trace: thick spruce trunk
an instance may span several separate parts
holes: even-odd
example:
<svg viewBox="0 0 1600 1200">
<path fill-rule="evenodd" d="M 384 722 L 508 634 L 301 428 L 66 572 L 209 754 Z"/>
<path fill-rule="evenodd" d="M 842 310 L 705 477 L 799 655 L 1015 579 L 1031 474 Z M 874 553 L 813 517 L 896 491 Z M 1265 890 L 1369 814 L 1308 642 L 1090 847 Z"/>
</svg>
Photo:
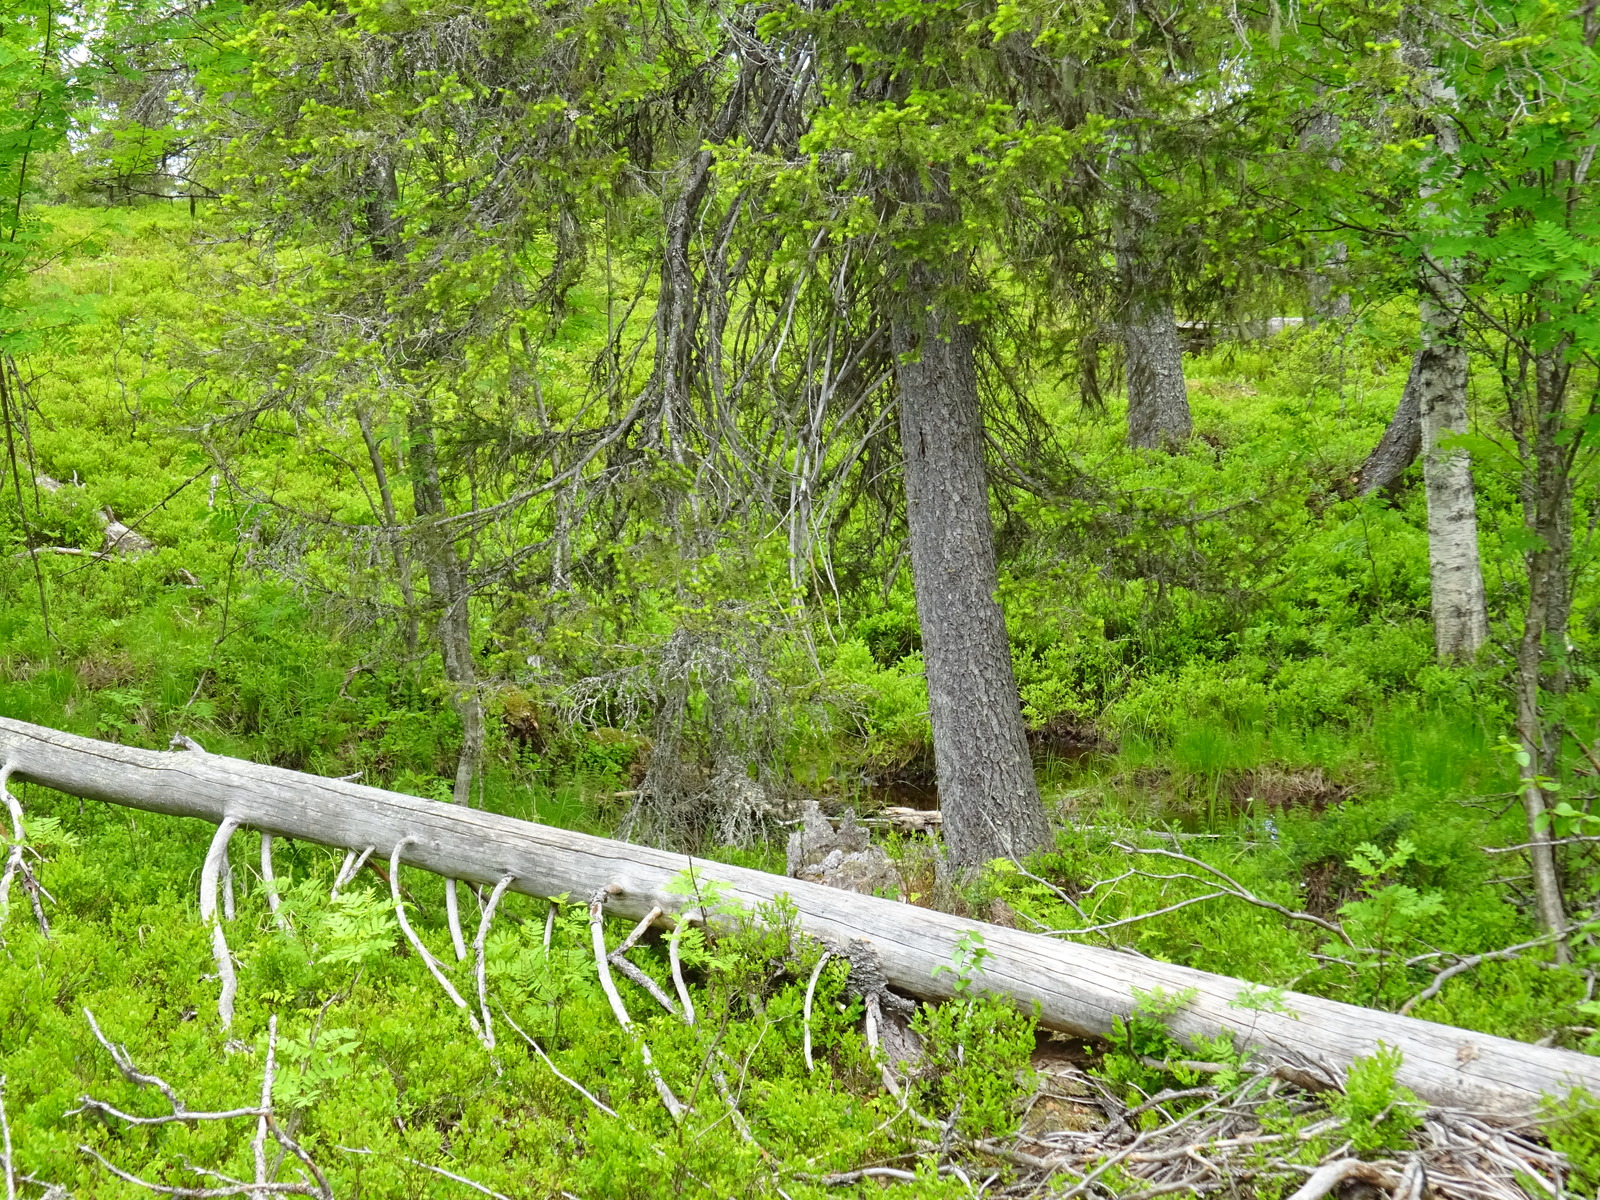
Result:
<svg viewBox="0 0 1600 1200">
<path fill-rule="evenodd" d="M 1192 422 L 1182 364 L 1182 351 L 1172 304 L 1163 297 L 1142 297 L 1129 296 L 1127 315 L 1121 328 L 1125 352 L 1128 401 L 1128 442 L 1133 448 L 1174 450 L 1180 448 L 1192 435 Z"/>
<path fill-rule="evenodd" d="M 917 267 L 893 324 L 912 572 L 920 624 L 944 832 L 951 862 L 959 868 L 972 868 L 996 857 L 1020 857 L 1048 844 L 1049 833 L 1026 742 L 1004 618 L 996 598 L 997 576 L 984 462 L 984 432 L 977 391 L 974 332 L 941 307 L 932 273 Z"/>
<path fill-rule="evenodd" d="M 1479 556 L 1474 488 L 1469 454 L 1464 449 L 1443 444 L 1467 431 L 1467 357 L 1456 316 L 1429 297 L 1422 298 L 1422 343 L 1415 370 L 1428 519 L 1432 615 L 1437 653 L 1445 660 L 1473 658 L 1487 638 L 1486 600 Z"/>
</svg>

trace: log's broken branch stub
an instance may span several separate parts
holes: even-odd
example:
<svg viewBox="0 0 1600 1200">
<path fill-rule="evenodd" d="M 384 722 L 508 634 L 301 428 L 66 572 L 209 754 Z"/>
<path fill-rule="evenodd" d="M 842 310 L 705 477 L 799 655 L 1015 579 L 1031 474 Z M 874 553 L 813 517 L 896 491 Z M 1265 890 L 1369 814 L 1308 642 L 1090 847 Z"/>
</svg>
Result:
<svg viewBox="0 0 1600 1200">
<path fill-rule="evenodd" d="M 694 867 L 747 909 L 788 895 L 800 930 L 838 948 L 860 939 L 870 942 L 890 988 L 928 1000 L 948 999 L 955 987 L 947 966 L 960 939 L 979 927 L 988 953 L 983 971 L 971 979 L 972 991 L 1003 994 L 1038 1013 L 1042 1027 L 1077 1035 L 1107 1035 L 1114 1019 L 1131 1017 L 1135 988 L 1193 996 L 1167 1023 L 1178 1038 L 1227 1036 L 1282 1072 L 1339 1079 L 1350 1062 L 1388 1044 L 1403 1051 L 1397 1080 L 1430 1103 L 1519 1117 L 1535 1111 L 1544 1097 L 1580 1086 L 1600 1095 L 1600 1059 L 1286 992 L 1266 1011 L 1248 1006 L 1251 987 L 1237 979 L 996 926 L 744 868 L 700 861 Z M 693 903 L 670 887 L 686 867 L 684 856 L 462 807 L 219 756 L 160 752 L 114 745 L 0 717 L 0 761 L 12 764 L 16 778 L 78 796 L 343 848 L 375 847 L 393 861 L 491 888 L 513 875 L 510 889 L 541 898 L 593 895 L 602 888 L 605 913 L 637 920 L 658 906 L 671 914 Z M 471 1023 L 479 1019 L 462 1000 Z"/>
</svg>

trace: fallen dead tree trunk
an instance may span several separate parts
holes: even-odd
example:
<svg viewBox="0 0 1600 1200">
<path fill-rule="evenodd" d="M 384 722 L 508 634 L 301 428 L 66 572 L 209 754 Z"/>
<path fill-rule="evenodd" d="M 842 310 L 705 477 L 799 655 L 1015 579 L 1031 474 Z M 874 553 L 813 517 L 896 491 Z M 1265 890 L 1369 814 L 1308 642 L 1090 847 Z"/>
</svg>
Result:
<svg viewBox="0 0 1600 1200">
<path fill-rule="evenodd" d="M 1398 1079 L 1431 1104 L 1523 1117 L 1536 1109 L 1542 1097 L 1580 1086 L 1600 1095 L 1600 1060 L 1294 993 L 1274 994 L 1270 1012 L 1249 1000 L 1253 988 L 1239 980 L 1095 947 L 1085 946 L 791 879 L 373 788 L 220 756 L 128 748 L 0 717 L 0 761 L 18 778 L 77 796 L 359 851 L 370 848 L 393 861 L 487 886 L 502 884 L 531 896 L 585 898 L 607 888 L 606 912 L 637 919 L 658 908 L 674 914 L 696 903 L 668 887 L 691 867 L 700 881 L 715 880 L 722 895 L 751 906 L 787 895 L 795 905 L 800 929 L 841 949 L 855 938 L 870 942 L 890 986 L 918 998 L 937 1001 L 952 996 L 954 977 L 946 968 L 962 935 L 978 929 L 990 954 L 972 985 L 1037 1009 L 1042 1026 L 1075 1035 L 1106 1035 L 1114 1019 L 1131 1015 L 1134 989 L 1193 994 L 1189 1003 L 1168 1021 L 1178 1038 L 1229 1036 L 1292 1078 L 1335 1085 L 1351 1060 L 1387 1044 L 1404 1052 Z"/>
</svg>

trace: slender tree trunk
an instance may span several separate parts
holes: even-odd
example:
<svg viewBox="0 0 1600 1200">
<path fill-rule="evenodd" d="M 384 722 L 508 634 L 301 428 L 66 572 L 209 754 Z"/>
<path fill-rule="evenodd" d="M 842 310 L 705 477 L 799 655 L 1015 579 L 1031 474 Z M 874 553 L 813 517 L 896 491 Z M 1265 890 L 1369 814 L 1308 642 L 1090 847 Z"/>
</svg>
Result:
<svg viewBox="0 0 1600 1200">
<path fill-rule="evenodd" d="M 1487 637 L 1487 611 L 1478 548 L 1475 495 L 1469 454 L 1463 449 L 1440 444 L 1467 431 L 1468 362 L 1462 339 L 1461 315 L 1465 307 L 1460 264 L 1425 254 L 1420 301 L 1421 344 L 1416 367 L 1429 534 L 1431 605 L 1437 651 L 1442 659 L 1469 659 L 1477 654 Z M 1455 94 L 1439 82 L 1427 48 L 1411 41 L 1406 52 L 1421 71 L 1436 114 L 1432 121 L 1437 153 L 1453 164 L 1459 156 L 1459 137 L 1453 117 Z M 1430 187 L 1421 191 L 1426 210 L 1434 209 Z"/>
<path fill-rule="evenodd" d="M 390 528 L 398 526 L 398 518 L 391 485 L 379 442 L 373 432 L 369 414 L 359 406 L 356 411 L 358 426 L 362 434 L 378 489 L 383 516 Z M 419 639 L 418 614 L 415 592 L 412 582 L 411 563 L 402 542 L 397 540 L 392 546 L 397 575 L 397 581 L 405 608 L 403 634 L 408 652 L 415 653 Z"/>
<path fill-rule="evenodd" d="M 1557 746 L 1547 735 L 1541 711 L 1541 691 L 1562 692 L 1567 682 L 1566 651 L 1568 604 L 1568 566 L 1571 548 L 1569 465 L 1565 446 L 1558 440 L 1564 424 L 1568 372 L 1565 343 L 1537 358 L 1531 436 L 1532 463 L 1525 464 L 1524 526 L 1536 541 L 1525 557 L 1529 588 L 1522 636 L 1518 646 L 1516 686 L 1517 733 L 1525 757 L 1521 772 L 1530 847 L 1529 853 L 1539 923 L 1550 933 L 1566 928 L 1556 852 L 1547 826 L 1547 797 L 1538 780 L 1554 773 Z M 1567 961 L 1567 947 L 1557 945 L 1558 960 Z M 1553 659 L 1555 670 L 1546 672 Z"/>
<path fill-rule="evenodd" d="M 1027 746 L 1003 613 L 996 599 L 997 575 L 983 456 L 984 434 L 977 392 L 974 333 L 940 306 L 932 273 L 916 267 L 893 327 L 913 579 L 921 628 L 943 827 L 952 864 L 963 870 L 1000 857 L 1019 858 L 1048 844 L 1049 832 Z"/>
<path fill-rule="evenodd" d="M 1151 221 L 1147 197 L 1135 197 L 1123 201 L 1114 233 L 1119 281 L 1123 294 L 1119 326 L 1125 354 L 1128 401 L 1128 442 L 1134 448 L 1176 450 L 1192 435 L 1192 421 L 1182 366 L 1182 350 L 1171 301 L 1144 234 Z"/>
<path fill-rule="evenodd" d="M 1421 431 L 1419 389 L 1419 374 L 1422 358 L 1420 352 L 1414 357 L 1405 387 L 1395 413 L 1378 444 L 1363 463 L 1356 476 L 1357 494 L 1364 496 L 1378 490 L 1394 487 L 1418 455 L 1421 447 Z"/>
<path fill-rule="evenodd" d="M 451 688 L 451 699 L 463 725 L 463 738 L 453 789 L 454 802 L 471 807 L 473 784 L 481 762 L 484 740 L 484 722 L 473 653 L 465 569 L 452 536 L 437 525 L 447 515 L 439 472 L 431 407 L 424 401 L 416 401 L 411 414 L 411 442 L 410 463 L 415 507 L 419 525 L 419 546 L 433 601 L 439 608 L 438 631 L 446 679 Z"/>
<path fill-rule="evenodd" d="M 1469 454 L 1463 449 L 1441 444 L 1467 431 L 1467 354 L 1460 342 L 1459 307 L 1452 311 L 1425 295 L 1422 300 L 1422 345 L 1415 368 L 1428 519 L 1432 614 L 1437 652 L 1444 659 L 1471 659 L 1487 639 L 1486 601 L 1478 548 L 1475 495 Z"/>
<path fill-rule="evenodd" d="M 1313 328 L 1325 322 L 1343 322 L 1349 317 L 1351 309 L 1350 295 L 1344 288 L 1348 267 L 1349 251 L 1345 241 L 1331 243 L 1316 265 L 1309 273 L 1308 286 L 1311 307 L 1309 323 Z"/>
<path fill-rule="evenodd" d="M 1343 322 L 1349 317 L 1351 306 L 1347 285 L 1349 249 L 1343 240 L 1332 242 L 1305 274 L 1310 303 L 1308 325 L 1314 328 L 1325 321 Z M 1301 149 L 1319 154 L 1334 150 L 1339 140 L 1339 128 L 1337 118 L 1325 108 L 1317 107 L 1310 114 L 1300 139 Z M 1337 155 L 1328 154 L 1326 167 L 1335 174 L 1342 170 L 1342 162 Z"/>
</svg>

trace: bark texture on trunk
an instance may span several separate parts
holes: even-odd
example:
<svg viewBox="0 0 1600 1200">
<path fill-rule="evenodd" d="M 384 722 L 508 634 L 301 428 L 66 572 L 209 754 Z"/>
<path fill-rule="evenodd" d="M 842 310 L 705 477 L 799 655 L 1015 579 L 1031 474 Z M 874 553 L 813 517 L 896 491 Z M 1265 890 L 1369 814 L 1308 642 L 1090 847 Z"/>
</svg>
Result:
<svg viewBox="0 0 1600 1200">
<path fill-rule="evenodd" d="M 481 763 L 484 740 L 484 719 L 473 654 L 466 569 L 452 535 L 438 525 L 447 514 L 439 471 L 432 410 L 424 401 L 418 401 L 412 408 L 410 465 L 415 509 L 418 522 L 418 542 L 434 607 L 439 611 L 437 628 L 446 679 L 451 689 L 451 701 L 463 725 L 463 738 L 453 789 L 455 803 L 471 806 L 473 785 Z"/>
<path fill-rule="evenodd" d="M 1560 931 L 1566 924 L 1556 852 L 1546 822 L 1548 804 L 1539 779 L 1555 773 L 1557 742 L 1547 735 L 1541 712 L 1541 691 L 1563 692 L 1567 684 L 1568 573 L 1571 548 L 1569 451 L 1559 437 L 1565 422 L 1565 400 L 1570 369 L 1564 362 L 1566 343 L 1537 358 L 1531 427 L 1525 448 L 1523 499 L 1525 528 L 1537 541 L 1525 557 L 1529 588 L 1523 631 L 1517 650 L 1517 731 L 1526 760 L 1521 769 L 1524 804 L 1529 833 L 1530 863 L 1539 921 L 1548 933 Z M 1565 962 L 1569 951 L 1561 944 L 1557 956 Z"/>
<path fill-rule="evenodd" d="M 1325 322 L 1343 322 L 1349 319 L 1351 308 L 1350 294 L 1344 288 L 1348 271 L 1349 250 L 1345 242 L 1339 241 L 1331 244 L 1316 266 L 1309 271 L 1308 286 L 1310 302 L 1310 325 L 1314 328 Z"/>
<path fill-rule="evenodd" d="M 1003 856 L 1019 858 L 1049 843 L 1049 833 L 1028 750 L 1003 613 L 996 599 L 997 573 L 983 456 L 984 434 L 977 392 L 974 332 L 941 309 L 932 279 L 919 269 L 895 318 L 893 329 L 912 570 L 922 639 L 941 809 L 951 862 L 963 870 Z"/>
<path fill-rule="evenodd" d="M 587 896 L 615 884 L 604 902 L 608 914 L 636 920 L 655 908 L 676 915 L 697 903 L 683 888 L 687 866 L 701 885 L 716 880 L 747 913 L 782 896 L 792 901 L 798 930 L 845 950 L 855 938 L 869 943 L 890 986 L 925 1000 L 948 1000 L 958 983 L 947 967 L 959 941 L 979 932 L 989 956 L 971 979 L 972 993 L 1002 996 L 1038 1013 L 1042 1027 L 1079 1036 L 1109 1035 L 1115 1021 L 1132 1019 L 1136 989 L 1159 989 L 1186 1000 L 1165 1022 L 1179 1041 L 1223 1037 L 1290 1077 L 1342 1076 L 1354 1058 L 1372 1056 L 1384 1043 L 1403 1052 L 1395 1080 L 1430 1103 L 1520 1116 L 1536 1110 L 1543 1096 L 1580 1085 L 1600 1095 L 1600 1058 L 1518 1042 L 1306 995 L 1282 992 L 1271 1009 L 1240 1004 L 1255 990 L 1243 981 L 1109 949 L 1072 943 L 804 881 L 591 836 L 369 787 L 215 755 L 153 751 L 105 743 L 0 717 L 0 763 L 14 766 L 15 778 L 75 795 L 218 824 L 226 819 L 267 833 L 388 857 L 400 843 L 402 863 L 490 887 L 512 875 L 511 890 L 538 897 Z"/>
<path fill-rule="evenodd" d="M 1173 307 L 1165 297 L 1141 297 L 1131 293 L 1121 331 L 1124 344 L 1128 399 L 1128 442 L 1134 448 L 1176 450 L 1192 435 L 1192 422 L 1182 364 L 1182 352 Z"/>
<path fill-rule="evenodd" d="M 1378 490 L 1393 487 L 1418 456 L 1421 446 L 1421 432 L 1419 386 L 1419 373 L 1422 357 L 1420 352 L 1414 357 L 1405 387 L 1395 413 L 1378 444 L 1363 463 L 1356 475 L 1357 494 L 1363 496 Z"/>
<path fill-rule="evenodd" d="M 1475 495 L 1469 454 L 1463 449 L 1440 446 L 1441 442 L 1467 432 L 1468 365 L 1461 322 L 1466 303 L 1459 263 L 1425 254 L 1419 302 L 1421 342 L 1417 365 L 1419 410 L 1429 531 L 1431 605 L 1437 652 L 1443 660 L 1472 658 L 1487 640 L 1487 611 L 1478 547 Z M 1454 93 L 1440 83 L 1426 46 L 1411 41 L 1404 52 L 1422 73 L 1426 89 L 1438 112 L 1432 121 L 1437 153 L 1453 164 L 1460 152 L 1459 135 L 1453 117 Z M 1431 186 L 1421 190 L 1427 211 L 1434 209 Z"/>
<path fill-rule="evenodd" d="M 1123 294 L 1118 324 L 1124 350 L 1128 403 L 1127 421 L 1129 445 L 1134 448 L 1176 450 L 1192 435 L 1192 422 L 1182 364 L 1182 351 L 1172 303 L 1156 255 L 1143 233 L 1152 222 L 1149 197 L 1136 196 L 1123 200 L 1114 231 L 1118 281 Z"/>
<path fill-rule="evenodd" d="M 1467 431 L 1467 354 L 1460 342 L 1459 320 L 1455 313 L 1428 297 L 1422 299 L 1422 345 L 1415 368 L 1428 519 L 1432 614 L 1437 652 L 1444 659 L 1471 659 L 1487 639 L 1486 601 L 1478 548 L 1475 496 L 1470 459 L 1466 450 L 1440 444 Z"/>
</svg>

